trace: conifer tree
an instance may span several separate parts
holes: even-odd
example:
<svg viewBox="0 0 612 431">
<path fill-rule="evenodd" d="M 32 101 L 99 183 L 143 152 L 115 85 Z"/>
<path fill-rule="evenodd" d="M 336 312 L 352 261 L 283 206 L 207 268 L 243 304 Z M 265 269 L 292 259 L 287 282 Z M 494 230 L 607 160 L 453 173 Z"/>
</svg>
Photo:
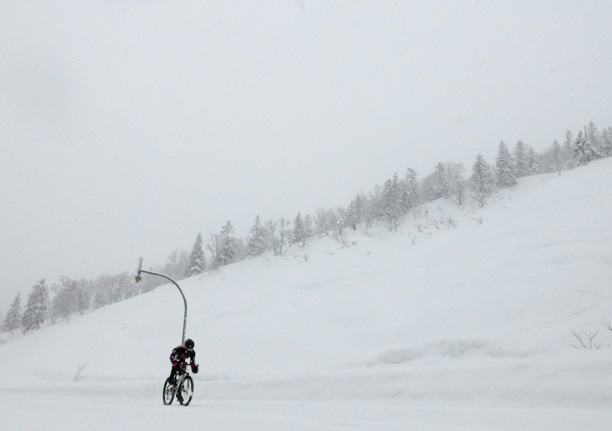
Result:
<svg viewBox="0 0 612 431">
<path fill-rule="evenodd" d="M 303 248 L 306 243 L 306 233 L 302 217 L 299 211 L 293 223 L 293 238 L 292 242 L 294 243 L 301 242 Z"/>
<path fill-rule="evenodd" d="M 291 230 L 289 228 L 290 224 L 289 220 L 282 217 L 278 220 L 278 229 L 279 239 L 278 244 L 279 248 L 278 251 L 278 255 L 282 255 L 283 250 L 284 246 L 289 243 L 289 238 L 291 234 Z"/>
<path fill-rule="evenodd" d="M 220 242 L 219 254 L 218 258 L 220 265 L 226 265 L 234 261 L 236 253 L 236 239 L 233 234 L 234 232 L 234 228 L 229 219 L 223 227 L 219 238 Z"/>
<path fill-rule="evenodd" d="M 364 198 L 362 193 L 359 193 L 350 203 L 347 209 L 347 223 L 353 230 L 357 230 L 357 225 L 361 223 L 364 218 L 365 208 L 365 203 Z"/>
<path fill-rule="evenodd" d="M 414 169 L 408 168 L 405 175 L 404 179 L 403 188 L 403 194 L 402 201 L 404 212 L 407 212 L 409 209 L 414 208 L 419 205 L 419 184 L 417 178 L 417 173 Z"/>
<path fill-rule="evenodd" d="M 565 139 L 563 145 L 563 149 L 565 166 L 567 169 L 571 169 L 575 168 L 575 163 L 573 159 L 574 155 L 574 140 L 573 133 L 568 129 L 565 135 Z"/>
<path fill-rule="evenodd" d="M 9 309 L 5 318 L 3 326 L 3 330 L 7 332 L 13 331 L 21 328 L 22 317 L 22 313 L 21 298 L 19 292 L 15 297 Z"/>
<path fill-rule="evenodd" d="M 586 133 L 587 139 L 592 147 L 596 149 L 600 148 L 599 136 L 597 127 L 593 121 L 592 122 L 591 120 L 586 128 Z"/>
<path fill-rule="evenodd" d="M 305 237 L 307 239 L 312 237 L 313 235 L 313 222 L 312 218 L 308 213 L 307 215 L 303 217 L 303 225 Z"/>
<path fill-rule="evenodd" d="M 489 165 L 481 154 L 478 154 L 472 168 L 471 185 L 470 183 L 473 196 L 478 203 L 480 207 L 483 207 L 486 203 L 488 197 L 494 189 L 494 183 L 493 176 Z"/>
<path fill-rule="evenodd" d="M 201 273 L 205 271 L 206 267 L 206 262 L 205 255 L 203 249 L 203 241 L 201 233 L 198 233 L 197 237 L 190 254 L 189 264 L 185 272 L 185 277 L 190 277 Z"/>
<path fill-rule="evenodd" d="M 397 227 L 398 221 L 401 214 L 400 205 L 400 200 L 401 196 L 398 175 L 394 174 L 393 178 L 386 181 L 383 188 L 383 195 L 382 208 L 385 218 L 389 224 L 389 231 L 390 231 Z"/>
<path fill-rule="evenodd" d="M 555 171 L 557 171 L 560 173 L 563 166 L 562 157 L 562 149 L 557 140 L 554 140 L 552 148 L 554 159 L 554 163 Z"/>
<path fill-rule="evenodd" d="M 601 154 L 591 144 L 589 140 L 588 135 L 586 132 L 579 131 L 578 135 L 574 144 L 574 156 L 577 161 L 578 166 L 585 165 L 592 161 L 596 159 L 601 158 Z"/>
<path fill-rule="evenodd" d="M 45 280 L 43 278 L 33 286 L 32 291 L 28 297 L 27 304 L 22 317 L 22 329 L 24 333 L 33 330 L 39 329 L 46 319 L 50 305 L 48 288 L 45 284 Z"/>
<path fill-rule="evenodd" d="M 260 216 L 258 215 L 255 220 L 254 224 L 250 231 L 250 235 L 247 241 L 247 254 L 253 257 L 258 256 L 265 252 L 267 245 L 265 228 L 262 224 L 260 220 Z"/>
<path fill-rule="evenodd" d="M 607 129 L 602 130 L 601 144 L 600 151 L 603 157 L 612 157 L 612 126 Z"/>
<path fill-rule="evenodd" d="M 528 150 L 523 142 L 519 140 L 516 145 L 514 149 L 514 156 L 516 171 L 516 177 L 519 178 L 525 176 L 529 174 Z"/>
<path fill-rule="evenodd" d="M 501 141 L 498 148 L 498 153 L 496 159 L 496 165 L 498 177 L 498 185 L 501 187 L 508 187 L 516 185 L 516 180 L 514 163 L 507 147 L 503 141 Z"/>
<path fill-rule="evenodd" d="M 527 164 L 526 169 L 527 167 L 526 175 L 537 175 L 539 171 L 539 156 L 531 146 L 528 146 L 527 151 L 526 158 Z"/>
<path fill-rule="evenodd" d="M 572 151 L 574 141 L 573 134 L 571 130 L 567 130 L 565 136 L 565 140 L 563 146 L 565 151 L 570 152 Z"/>
</svg>

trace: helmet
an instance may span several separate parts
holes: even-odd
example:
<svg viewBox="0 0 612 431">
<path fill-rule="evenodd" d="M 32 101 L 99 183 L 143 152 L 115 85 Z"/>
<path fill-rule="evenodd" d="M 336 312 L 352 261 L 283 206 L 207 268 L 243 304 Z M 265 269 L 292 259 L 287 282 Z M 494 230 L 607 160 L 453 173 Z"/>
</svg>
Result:
<svg viewBox="0 0 612 431">
<path fill-rule="evenodd" d="M 188 338 L 188 339 L 185 340 L 184 346 L 190 349 L 194 348 L 194 344 L 195 345 L 193 340 Z"/>
</svg>

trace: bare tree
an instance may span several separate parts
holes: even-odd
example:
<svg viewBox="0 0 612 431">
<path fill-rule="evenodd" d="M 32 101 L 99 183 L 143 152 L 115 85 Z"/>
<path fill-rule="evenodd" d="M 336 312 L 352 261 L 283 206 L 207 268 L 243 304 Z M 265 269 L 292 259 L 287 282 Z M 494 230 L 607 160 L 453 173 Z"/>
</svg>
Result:
<svg viewBox="0 0 612 431">
<path fill-rule="evenodd" d="M 283 250 L 285 245 L 289 245 L 291 235 L 290 224 L 289 220 L 285 219 L 286 218 L 281 217 L 278 222 L 278 254 L 276 255 L 282 255 Z"/>
<path fill-rule="evenodd" d="M 218 234 L 211 234 L 210 237 L 209 243 L 207 244 L 207 248 L 211 254 L 211 265 L 212 269 L 218 269 L 221 264 L 220 260 L 221 252 L 221 236 Z"/>
<path fill-rule="evenodd" d="M 577 349 L 599 349 L 602 347 L 601 344 L 595 342 L 594 340 L 598 333 L 597 329 L 596 331 L 592 332 L 585 332 L 587 331 L 582 332 L 572 331 L 572 334 L 576 340 L 576 344 L 569 344 L 573 347 Z"/>
<path fill-rule="evenodd" d="M 133 295 L 132 277 L 126 272 L 114 275 L 107 275 L 105 274 L 98 276 L 94 282 L 95 295 L 94 296 L 94 306 L 97 308 L 118 302 Z"/>
</svg>

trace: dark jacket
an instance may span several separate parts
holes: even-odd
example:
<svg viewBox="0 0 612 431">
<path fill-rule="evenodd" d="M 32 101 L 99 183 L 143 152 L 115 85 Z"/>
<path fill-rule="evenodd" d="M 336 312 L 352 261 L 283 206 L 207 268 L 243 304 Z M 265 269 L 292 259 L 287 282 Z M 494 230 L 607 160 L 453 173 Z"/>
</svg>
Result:
<svg viewBox="0 0 612 431">
<path fill-rule="evenodd" d="M 170 361 L 174 364 L 181 363 L 185 362 L 188 357 L 191 363 L 195 364 L 195 356 L 196 354 L 194 350 L 181 345 L 174 348 L 171 353 L 170 357 Z"/>
</svg>

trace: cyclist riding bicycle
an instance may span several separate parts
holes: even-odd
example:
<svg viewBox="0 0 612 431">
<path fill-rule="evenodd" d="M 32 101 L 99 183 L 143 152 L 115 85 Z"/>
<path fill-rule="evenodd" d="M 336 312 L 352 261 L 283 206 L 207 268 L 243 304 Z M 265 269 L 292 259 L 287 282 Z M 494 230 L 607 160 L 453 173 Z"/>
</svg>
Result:
<svg viewBox="0 0 612 431">
<path fill-rule="evenodd" d="M 190 339 L 186 339 L 183 345 L 178 346 L 173 349 L 170 356 L 170 360 L 172 363 L 172 367 L 170 375 L 170 380 L 174 383 L 176 376 L 180 370 L 185 368 L 186 359 L 190 358 L 190 363 L 191 369 L 194 374 L 197 374 L 199 370 L 199 366 L 196 364 L 195 359 L 194 341 Z"/>
</svg>

